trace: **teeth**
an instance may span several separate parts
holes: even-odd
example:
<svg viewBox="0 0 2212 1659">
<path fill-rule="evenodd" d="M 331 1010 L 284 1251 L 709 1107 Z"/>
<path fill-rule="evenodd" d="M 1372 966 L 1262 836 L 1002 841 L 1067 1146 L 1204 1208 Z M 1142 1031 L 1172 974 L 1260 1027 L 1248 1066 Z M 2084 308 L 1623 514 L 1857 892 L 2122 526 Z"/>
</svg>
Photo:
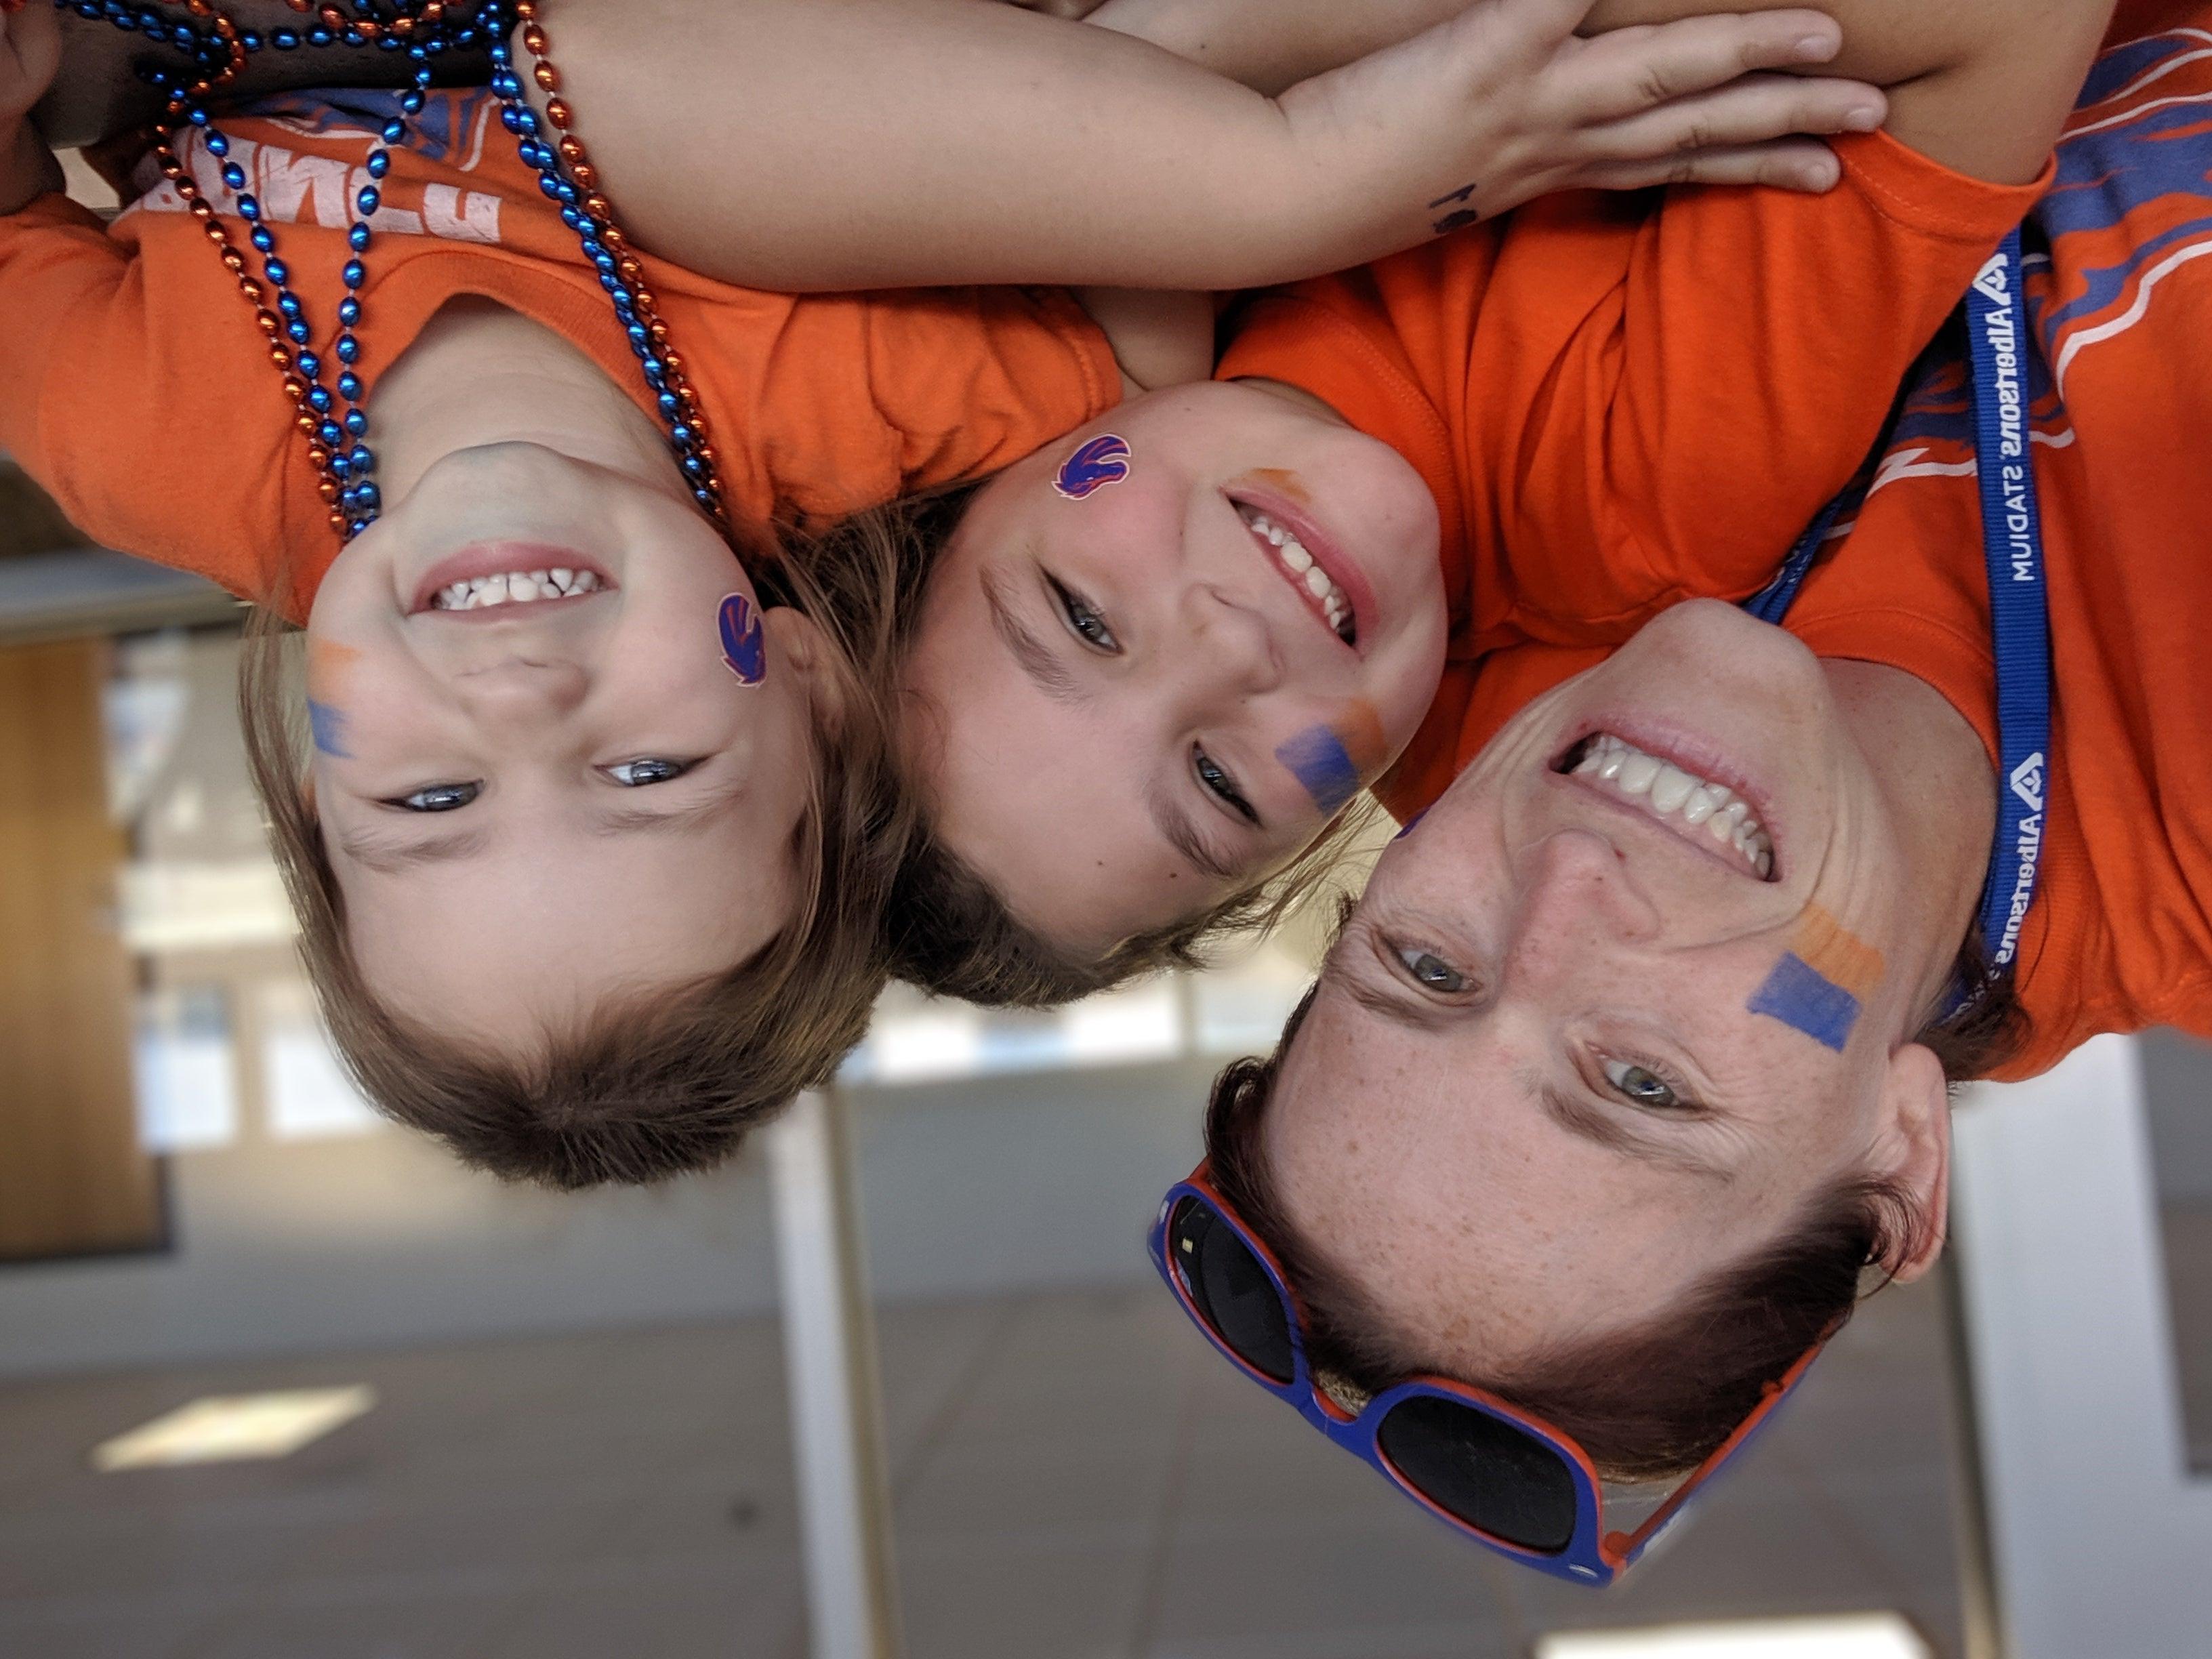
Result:
<svg viewBox="0 0 2212 1659">
<path fill-rule="evenodd" d="M 1608 733 L 1590 738 L 1572 770 L 1576 775 L 1609 784 L 1622 795 L 1639 800 L 1656 818 L 1680 817 L 1686 828 L 1703 828 L 1717 845 L 1729 848 L 1763 879 L 1771 878 L 1774 867 L 1773 842 L 1747 804 L 1724 786 L 1703 780 L 1671 763 L 1646 754 Z"/>
<path fill-rule="evenodd" d="M 547 599 L 562 598 L 599 592 L 603 584 L 593 571 L 555 568 L 505 573 L 459 581 L 438 591 L 431 599 L 434 610 L 467 610 Z"/>
<path fill-rule="evenodd" d="M 1675 814 L 1684 806 L 1692 793 L 1698 787 L 1697 779 L 1671 765 L 1662 765 L 1651 789 L 1651 801 L 1656 811 L 1663 815 Z"/>
<path fill-rule="evenodd" d="M 1349 642 L 1352 641 L 1352 613 L 1348 599 L 1291 530 L 1258 510 L 1240 505 L 1237 510 L 1256 538 L 1272 549 L 1281 563 L 1319 604 L 1329 627 Z"/>
</svg>

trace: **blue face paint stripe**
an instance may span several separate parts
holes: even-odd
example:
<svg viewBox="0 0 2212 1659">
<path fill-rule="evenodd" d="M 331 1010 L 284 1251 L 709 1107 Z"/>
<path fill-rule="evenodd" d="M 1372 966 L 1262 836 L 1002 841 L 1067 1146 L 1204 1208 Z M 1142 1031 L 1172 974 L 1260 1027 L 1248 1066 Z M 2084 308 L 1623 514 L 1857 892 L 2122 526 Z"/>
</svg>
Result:
<svg viewBox="0 0 2212 1659">
<path fill-rule="evenodd" d="M 1430 809 L 1425 808 L 1405 823 L 1394 839 L 1401 841 L 1413 834 L 1428 815 Z"/>
<path fill-rule="evenodd" d="M 310 699 L 307 704 L 313 744 L 319 752 L 334 758 L 351 758 L 351 754 L 345 744 L 346 717 L 343 711 L 334 707 Z"/>
<path fill-rule="evenodd" d="M 1362 786 L 1358 769 L 1337 733 L 1328 726 L 1316 726 L 1298 734 L 1275 751 L 1276 758 L 1294 775 L 1324 816 L 1333 816 L 1358 793 Z"/>
<path fill-rule="evenodd" d="M 1786 953 L 1747 1006 L 1749 1012 L 1775 1018 L 1839 1054 L 1844 1050 L 1862 1011 L 1858 998 L 1827 980 L 1795 953 Z"/>
</svg>

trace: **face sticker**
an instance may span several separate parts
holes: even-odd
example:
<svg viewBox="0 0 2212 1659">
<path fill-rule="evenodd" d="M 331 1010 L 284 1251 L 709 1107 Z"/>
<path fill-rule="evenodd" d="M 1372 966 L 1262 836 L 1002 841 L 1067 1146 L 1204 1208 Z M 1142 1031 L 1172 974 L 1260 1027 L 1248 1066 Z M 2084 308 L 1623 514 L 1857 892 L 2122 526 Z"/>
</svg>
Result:
<svg viewBox="0 0 2212 1659">
<path fill-rule="evenodd" d="M 318 752 L 333 758 L 352 758 L 346 738 L 347 717 L 343 707 L 347 678 L 360 653 L 354 648 L 319 641 L 311 641 L 307 658 L 307 704 L 313 742 Z"/>
<path fill-rule="evenodd" d="M 1083 501 L 1105 486 L 1125 480 L 1131 474 L 1131 449 L 1127 442 L 1118 435 L 1104 434 L 1084 443 L 1062 465 L 1053 482 L 1056 493 L 1071 501 Z"/>
<path fill-rule="evenodd" d="M 1370 704 L 1360 699 L 1350 703 L 1337 721 L 1302 731 L 1274 752 L 1277 759 L 1296 777 L 1323 817 L 1333 817 L 1359 792 L 1364 777 L 1387 757 L 1387 745 L 1379 717 Z"/>
<path fill-rule="evenodd" d="M 745 594 L 733 592 L 721 599 L 718 617 L 724 660 L 741 684 L 749 687 L 763 684 L 767 674 L 763 625 L 757 608 Z"/>
<path fill-rule="evenodd" d="M 1825 908 L 1810 907 L 1788 951 L 1746 1006 L 1751 1013 L 1775 1018 L 1836 1052 L 1844 1052 L 1861 1014 L 1863 1001 L 1878 986 L 1887 968 L 1881 953 L 1849 933 Z"/>
</svg>

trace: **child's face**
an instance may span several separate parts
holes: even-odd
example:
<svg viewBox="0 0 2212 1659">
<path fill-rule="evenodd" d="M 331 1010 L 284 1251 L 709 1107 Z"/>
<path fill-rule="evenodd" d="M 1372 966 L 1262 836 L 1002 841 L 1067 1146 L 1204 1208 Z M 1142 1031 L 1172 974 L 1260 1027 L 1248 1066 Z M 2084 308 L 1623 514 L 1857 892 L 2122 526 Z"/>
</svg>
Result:
<svg viewBox="0 0 2212 1659">
<path fill-rule="evenodd" d="M 314 789 L 325 839 L 346 905 L 350 948 L 371 991 L 401 1015 L 512 1050 L 584 1016 L 611 993 L 725 972 L 751 955 L 784 925 L 795 899 L 794 843 L 813 776 L 811 693 L 818 636 L 794 611 L 759 612 L 749 579 L 712 527 L 678 498 L 532 444 L 499 444 L 452 454 L 341 556 L 317 595 L 307 627 Z M 457 580 L 527 571 L 563 571 L 588 593 L 456 610 L 433 602 Z M 732 623 L 738 672 L 726 659 L 724 617 Z"/>
<path fill-rule="evenodd" d="M 912 740 L 936 799 L 935 828 L 950 848 L 990 879 L 1019 919 L 1066 949 L 1092 956 L 1130 936 L 1196 914 L 1285 865 L 1409 743 L 1438 686 L 1446 632 L 1435 500 L 1408 462 L 1298 395 L 1248 385 L 1194 385 L 1142 398 L 1001 475 L 981 492 L 933 576 L 906 683 L 924 709 Z M 1104 434 L 1126 441 L 1127 474 L 1071 500 L 1062 467 Z M 1294 568 L 1302 562 L 1324 570 L 1320 585 Z"/>
</svg>

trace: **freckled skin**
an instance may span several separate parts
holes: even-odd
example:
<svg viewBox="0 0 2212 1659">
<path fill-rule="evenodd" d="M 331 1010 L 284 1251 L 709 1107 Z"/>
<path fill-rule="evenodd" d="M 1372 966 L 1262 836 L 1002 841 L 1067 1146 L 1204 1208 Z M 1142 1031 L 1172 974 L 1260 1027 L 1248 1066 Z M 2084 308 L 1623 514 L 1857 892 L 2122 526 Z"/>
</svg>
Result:
<svg viewBox="0 0 2212 1659">
<path fill-rule="evenodd" d="M 1817 659 L 1796 641 L 1727 606 L 1692 603 L 1669 611 L 1604 665 L 1534 701 L 1475 758 L 1421 824 L 1384 852 L 1278 1078 L 1262 1143 L 1291 1222 L 1430 1363 L 1456 1375 L 1494 1376 L 1542 1348 L 1635 1322 L 1778 1236 L 1813 1194 L 1849 1176 L 1892 1179 L 1924 1219 L 1921 1249 L 1883 1265 L 1902 1279 L 1926 1270 L 1940 1244 L 1948 1178 L 1948 1102 L 1940 1064 L 1911 1038 L 1936 1005 L 1974 916 L 1994 832 L 1994 773 L 1978 737 L 1933 690 L 1892 668 Z M 1708 744 L 1771 798 L 1779 861 L 1773 882 L 1739 873 L 1555 769 L 1576 736 L 1633 720 Z M 1841 1053 L 1745 1008 L 1779 957 L 1803 941 L 1832 973 L 1854 975 L 1862 1012 Z M 1639 1105 L 1610 1067 L 1664 1069 L 1699 1109 L 1670 1114 Z M 1545 1103 L 1557 1091 L 1634 1139 L 1632 1149 L 1574 1132 Z M 1401 952 L 1431 955 L 1463 981 L 1452 991 L 1424 990 Z M 1394 1021 L 1351 994 L 1351 986 L 1419 1017 Z"/>
</svg>

